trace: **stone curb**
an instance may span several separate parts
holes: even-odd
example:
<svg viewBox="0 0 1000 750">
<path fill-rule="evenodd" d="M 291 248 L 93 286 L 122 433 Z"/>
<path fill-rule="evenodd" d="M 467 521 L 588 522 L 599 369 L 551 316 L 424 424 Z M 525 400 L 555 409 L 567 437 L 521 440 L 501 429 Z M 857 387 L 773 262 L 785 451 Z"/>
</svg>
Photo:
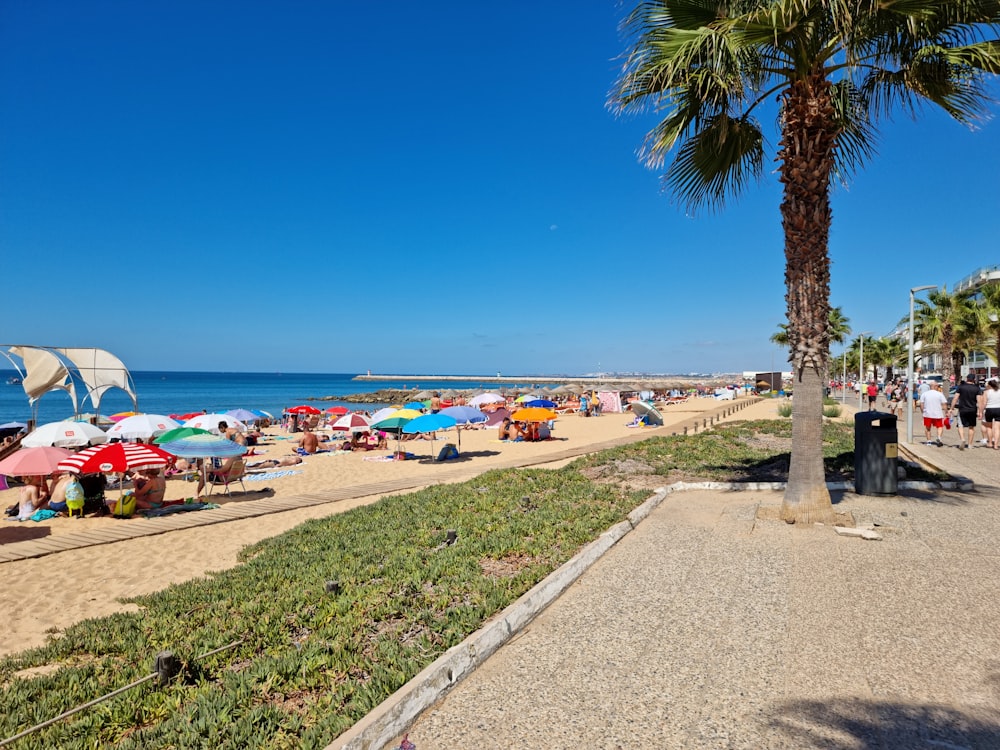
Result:
<svg viewBox="0 0 1000 750">
<path fill-rule="evenodd" d="M 732 491 L 773 491 L 786 489 L 786 482 L 729 483 L 725 482 L 678 482 L 657 490 L 643 503 L 628 514 L 626 520 L 614 525 L 460 644 L 447 651 L 325 748 L 325 750 L 382 750 L 409 729 L 422 712 L 433 705 L 529 623 L 581 576 L 593 564 L 644 520 L 673 492 L 696 490 Z M 900 482 L 899 489 L 933 490 L 938 489 L 971 489 L 972 482 Z M 832 482 L 826 484 L 830 490 L 855 491 L 853 482 Z"/>
<path fill-rule="evenodd" d="M 661 488 L 641 505 L 629 513 L 627 520 L 614 525 L 486 624 L 460 644 L 450 649 L 328 746 L 326 750 L 374 750 L 385 747 L 408 728 L 422 712 L 439 700 L 450 690 L 529 623 L 572 584 L 603 555 L 630 532 L 660 504 L 669 492 Z"/>
</svg>

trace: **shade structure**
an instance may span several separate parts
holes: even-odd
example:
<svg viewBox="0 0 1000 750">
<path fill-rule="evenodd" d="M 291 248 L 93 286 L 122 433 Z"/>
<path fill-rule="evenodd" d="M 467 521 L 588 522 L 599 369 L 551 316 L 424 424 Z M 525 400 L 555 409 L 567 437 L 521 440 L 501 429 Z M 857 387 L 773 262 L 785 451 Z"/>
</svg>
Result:
<svg viewBox="0 0 1000 750">
<path fill-rule="evenodd" d="M 297 406 L 291 407 L 284 410 L 286 413 L 303 415 L 318 415 L 322 412 L 317 408 L 310 405 L 299 405 Z"/>
<path fill-rule="evenodd" d="M 108 442 L 108 435 L 98 427 L 85 422 L 62 421 L 49 423 L 39 427 L 23 439 L 21 445 L 25 447 L 55 446 L 60 447 L 75 447 L 102 444 Z"/>
<path fill-rule="evenodd" d="M 457 425 L 463 425 L 485 423 L 489 417 L 480 410 L 473 407 L 461 405 L 443 408 L 439 413 L 441 415 L 446 415 L 455 419 Z M 461 429 L 457 429 L 458 450 L 461 451 Z"/>
<path fill-rule="evenodd" d="M 253 422 L 261 417 L 251 410 L 240 408 L 228 410 L 225 414 L 243 423 Z"/>
<path fill-rule="evenodd" d="M 438 412 L 431 414 L 424 414 L 413 419 L 403 426 L 402 431 L 405 434 L 420 434 L 431 433 L 431 455 L 434 456 L 434 442 L 435 438 L 434 433 L 439 430 L 455 427 L 457 423 L 455 418 Z"/>
<path fill-rule="evenodd" d="M 393 407 L 385 407 L 378 410 L 370 416 L 370 421 L 373 425 L 378 422 L 386 418 L 399 410 Z"/>
<path fill-rule="evenodd" d="M 222 458 L 243 455 L 247 450 L 246 446 L 239 444 L 224 437 L 213 434 L 200 434 L 163 443 L 159 445 L 161 449 L 174 456 L 185 458 Z"/>
<path fill-rule="evenodd" d="M 511 412 L 504 408 L 500 408 L 491 412 L 487 417 L 487 427 L 491 427 L 496 426 L 502 422 L 506 418 L 511 417 Z"/>
<path fill-rule="evenodd" d="M 387 417 L 371 425 L 373 429 L 378 429 L 386 431 L 401 431 L 403 427 L 410 421 L 418 417 L 422 416 L 421 412 L 410 409 L 400 409 L 395 411 Z"/>
<path fill-rule="evenodd" d="M 93 446 L 63 459 L 58 465 L 59 470 L 82 474 L 101 473 L 120 473 L 131 470 L 161 467 L 169 463 L 172 457 L 157 446 L 131 443 L 112 443 L 107 445 Z"/>
<path fill-rule="evenodd" d="M 134 416 L 138 414 L 138 412 L 132 411 L 124 411 L 126 412 L 121 412 L 110 415 L 109 419 L 113 422 L 119 422 L 129 417 Z"/>
<path fill-rule="evenodd" d="M 432 414 L 426 414 L 416 417 L 409 421 L 403 426 L 402 431 L 406 434 L 419 434 L 433 432 L 438 430 L 449 429 L 456 426 L 457 422 L 455 418 L 439 412 Z"/>
<path fill-rule="evenodd" d="M 342 416 L 346 414 L 350 411 L 347 407 L 341 406 L 334 406 L 326 409 L 325 411 L 330 414 L 333 414 Z"/>
<path fill-rule="evenodd" d="M 642 401 L 632 401 L 628 407 L 639 416 L 644 418 L 647 424 L 658 426 L 663 426 L 663 418 L 660 412 L 650 404 Z"/>
<path fill-rule="evenodd" d="M 441 410 L 439 414 L 450 416 L 455 419 L 457 424 L 470 424 L 486 422 L 488 418 L 487 415 L 480 410 L 470 406 L 458 405 L 460 406 L 452 406 Z"/>
<path fill-rule="evenodd" d="M 356 413 L 351 413 L 343 416 L 336 420 L 330 427 L 331 430 L 341 431 L 353 433 L 357 433 L 370 431 L 371 425 L 369 419 L 362 414 Z"/>
<path fill-rule="evenodd" d="M 479 406 L 492 403 L 505 403 L 507 398 L 495 393 L 483 393 L 472 398 L 469 402 L 469 406 Z"/>
<path fill-rule="evenodd" d="M 242 422 L 224 413 L 212 413 L 208 414 L 200 414 L 194 417 L 184 421 L 182 426 L 189 427 L 196 427 L 207 430 L 215 434 L 219 433 L 218 426 L 220 422 L 226 422 L 228 427 L 234 428 L 241 432 L 246 432 L 247 428 Z"/>
<path fill-rule="evenodd" d="M 534 407 L 550 409 L 554 408 L 557 404 L 555 402 L 545 399 L 534 399 L 523 403 L 523 405 L 529 408 Z"/>
<path fill-rule="evenodd" d="M 527 402 L 540 399 L 540 395 L 534 392 L 530 392 L 523 394 L 516 398 L 515 402 L 526 406 Z"/>
<path fill-rule="evenodd" d="M 111 427 L 107 432 L 109 439 L 117 438 L 123 440 L 146 439 L 159 436 L 170 430 L 181 426 L 178 422 L 167 416 L 155 414 L 139 414 L 124 418 Z"/>
<path fill-rule="evenodd" d="M 7 476 L 46 476 L 56 471 L 60 461 L 73 455 L 72 451 L 64 448 L 49 446 L 37 446 L 39 447 L 22 448 L 0 461 L 0 475 Z"/>
<path fill-rule="evenodd" d="M 557 419 L 558 415 L 551 410 L 539 407 L 527 407 L 516 410 L 512 413 L 511 418 L 516 421 L 535 422 L 551 421 Z"/>
<path fill-rule="evenodd" d="M 402 407 L 405 409 L 410 409 L 414 410 L 419 411 L 427 407 L 427 404 L 421 401 L 412 401 L 407 403 Z"/>
<path fill-rule="evenodd" d="M 200 428 L 179 426 L 155 438 L 153 442 L 159 445 L 165 443 L 190 437 L 194 435 L 211 435 L 212 433 L 207 430 Z"/>
</svg>

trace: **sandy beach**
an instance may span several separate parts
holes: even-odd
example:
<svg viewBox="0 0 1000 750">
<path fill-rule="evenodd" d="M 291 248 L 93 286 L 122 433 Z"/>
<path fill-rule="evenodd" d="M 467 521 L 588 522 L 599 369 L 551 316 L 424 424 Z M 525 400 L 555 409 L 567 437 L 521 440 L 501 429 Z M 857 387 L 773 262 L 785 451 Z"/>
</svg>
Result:
<svg viewBox="0 0 1000 750">
<path fill-rule="evenodd" d="M 238 552 L 249 544 L 282 533 L 311 518 L 325 517 L 379 499 L 378 494 L 277 513 L 62 552 L 37 558 L 1 563 L 5 584 L 0 593 L 0 611 L 4 611 L 7 636 L 0 644 L 0 655 L 43 644 L 47 636 L 84 619 L 132 609 L 118 600 L 145 593 L 236 565 Z M 439 463 L 429 460 L 446 442 L 457 443 L 454 430 L 438 433 L 436 441 L 418 439 L 403 443 L 403 449 L 415 455 L 417 460 L 379 461 L 391 451 L 316 454 L 287 469 L 272 469 L 263 481 L 246 481 L 247 496 L 237 488 L 231 497 L 213 494 L 212 502 L 253 502 L 254 495 L 288 497 L 364 485 L 391 480 L 411 480 L 414 488 L 435 484 L 444 467 L 461 467 L 460 480 L 526 460 L 533 464 L 555 467 L 566 462 L 564 451 L 584 453 L 610 442 L 629 441 L 660 434 L 732 404 L 709 398 L 695 398 L 663 408 L 665 426 L 656 428 L 627 428 L 632 414 L 610 413 L 592 419 L 569 414 L 558 419 L 552 440 L 532 443 L 500 442 L 495 429 L 463 430 L 461 437 L 462 461 Z M 110 527 L 133 522 L 106 517 L 56 518 L 41 522 L 5 520 L 0 526 L 0 545 L 35 538 Z M 272 428 L 247 463 L 292 455 L 297 437 Z M 167 482 L 167 501 L 193 496 L 195 483 L 173 478 Z M 776 402 L 767 401 L 732 415 L 732 419 L 773 417 Z M 17 501 L 17 489 L 0 492 L 3 508 Z"/>
</svg>

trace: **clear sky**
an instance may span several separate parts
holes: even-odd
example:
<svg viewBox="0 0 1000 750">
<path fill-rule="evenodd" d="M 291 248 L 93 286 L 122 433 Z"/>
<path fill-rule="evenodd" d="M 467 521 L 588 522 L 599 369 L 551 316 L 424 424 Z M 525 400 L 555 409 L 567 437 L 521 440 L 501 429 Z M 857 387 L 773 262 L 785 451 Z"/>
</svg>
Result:
<svg viewBox="0 0 1000 750">
<path fill-rule="evenodd" d="M 784 319 L 784 263 L 776 176 L 721 212 L 689 216 L 659 190 L 659 180 L 634 155 L 655 116 L 618 119 L 604 106 L 625 49 L 617 24 L 633 3 L 515 0 L 506 3 L 430 2 L 146 2 L 7 0 L 0 6 L 0 255 L 5 283 L 0 342 L 107 348 L 134 370 L 547 374 L 638 371 L 655 373 L 730 372 L 784 367 L 785 354 L 767 341 Z M 883 335 L 906 313 L 910 286 L 953 283 L 979 267 L 998 263 L 1000 123 L 992 121 L 974 133 L 931 111 L 915 123 L 903 115 L 884 127 L 880 156 L 834 199 L 831 302 L 842 307 L 855 330 Z"/>
</svg>

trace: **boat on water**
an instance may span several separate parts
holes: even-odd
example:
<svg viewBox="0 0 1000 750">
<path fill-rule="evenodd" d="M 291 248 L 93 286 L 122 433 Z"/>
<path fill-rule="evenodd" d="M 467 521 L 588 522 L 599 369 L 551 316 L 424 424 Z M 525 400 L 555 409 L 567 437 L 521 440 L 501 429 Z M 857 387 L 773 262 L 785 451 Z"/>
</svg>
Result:
<svg viewBox="0 0 1000 750">
<path fill-rule="evenodd" d="M 12 376 L 7 378 L 7 384 L 13 385 L 22 384 L 22 379 L 18 377 Z"/>
</svg>

